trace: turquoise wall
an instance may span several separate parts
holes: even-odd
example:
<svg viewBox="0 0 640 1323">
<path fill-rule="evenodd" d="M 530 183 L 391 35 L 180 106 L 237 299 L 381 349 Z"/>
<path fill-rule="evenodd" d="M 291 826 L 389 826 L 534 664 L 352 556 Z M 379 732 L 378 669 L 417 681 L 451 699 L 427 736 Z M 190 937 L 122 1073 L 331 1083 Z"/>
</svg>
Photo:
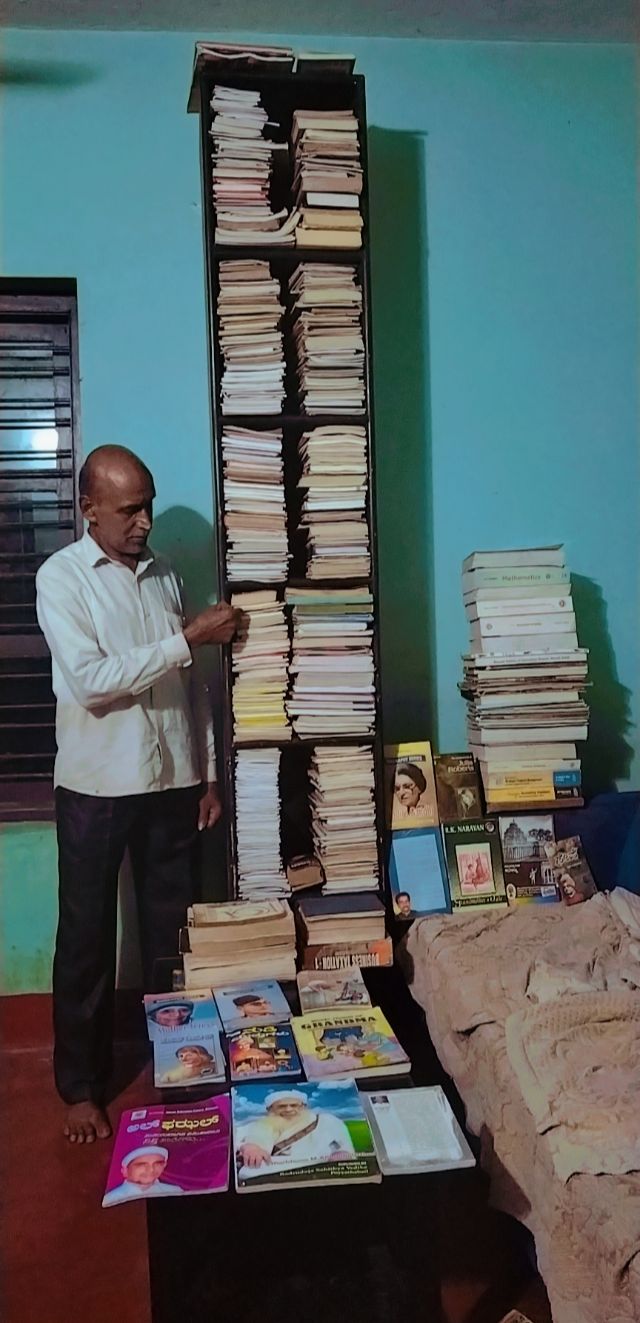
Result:
<svg viewBox="0 0 640 1323">
<path fill-rule="evenodd" d="M 474 547 L 565 541 L 573 572 L 581 638 L 592 647 L 594 720 L 586 761 L 591 787 L 638 785 L 639 570 L 638 484 L 638 208 L 636 192 L 637 73 L 631 47 L 441 43 L 373 40 L 348 42 L 367 81 L 370 144 L 381 596 L 385 723 L 390 739 L 430 734 L 441 749 L 464 746 L 464 711 L 456 687 L 466 635 L 459 588 L 459 562 Z M 84 449 L 112 440 L 129 444 L 151 464 L 158 488 L 156 542 L 173 554 L 202 601 L 214 590 L 197 119 L 185 115 L 193 35 L 13 31 L 3 35 L 4 54 L 15 63 L 24 61 L 32 80 L 5 86 L 2 105 L 0 236 L 3 274 L 78 278 Z M 53 856 L 48 846 L 33 871 L 49 932 L 55 907 Z M 5 884 L 17 887 L 25 838 L 4 827 Z M 26 910 L 11 903 L 12 944 L 33 954 Z"/>
</svg>

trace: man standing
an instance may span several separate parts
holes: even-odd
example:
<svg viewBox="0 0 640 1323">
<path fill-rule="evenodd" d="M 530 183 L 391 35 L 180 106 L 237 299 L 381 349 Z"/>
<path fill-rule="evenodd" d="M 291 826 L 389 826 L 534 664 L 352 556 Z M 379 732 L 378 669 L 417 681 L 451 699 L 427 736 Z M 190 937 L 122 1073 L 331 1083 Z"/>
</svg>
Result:
<svg viewBox="0 0 640 1323">
<path fill-rule="evenodd" d="M 120 866 L 128 847 L 135 880 L 143 972 L 148 987 L 156 957 L 172 952 L 194 890 L 193 859 L 197 831 L 213 826 L 222 813 L 216 779 L 212 716 L 205 689 L 192 678 L 192 651 L 200 645 L 231 642 L 238 615 L 226 602 L 206 609 L 186 625 L 179 581 L 166 561 L 147 548 L 155 490 L 151 473 L 133 453 L 120 446 L 103 446 L 90 454 L 79 475 L 80 507 L 89 527 L 82 538 L 49 558 L 37 574 L 37 617 L 51 651 L 53 685 L 57 700 L 55 788 L 59 860 L 59 916 L 53 974 L 54 1066 L 57 1089 L 68 1106 L 64 1132 L 71 1142 L 91 1142 L 112 1133 L 103 1103 L 111 1063 L 116 950 L 117 883 Z"/>
</svg>

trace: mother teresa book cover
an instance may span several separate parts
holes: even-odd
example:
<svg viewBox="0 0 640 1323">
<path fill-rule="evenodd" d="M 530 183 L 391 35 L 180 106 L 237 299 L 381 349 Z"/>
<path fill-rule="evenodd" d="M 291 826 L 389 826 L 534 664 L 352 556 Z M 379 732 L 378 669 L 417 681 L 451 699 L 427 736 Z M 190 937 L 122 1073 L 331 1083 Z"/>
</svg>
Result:
<svg viewBox="0 0 640 1323">
<path fill-rule="evenodd" d="M 362 1077 L 388 1076 L 410 1072 L 410 1061 L 379 1006 L 352 1010 L 316 1012 L 293 1018 L 292 1026 L 307 1079 L 314 1080 L 343 1076 Z"/>
<path fill-rule="evenodd" d="M 381 1181 L 371 1130 L 355 1083 L 351 1079 L 301 1084 L 249 1084 L 232 1088 L 235 1184 L 238 1193 L 321 1184 L 368 1183 Z"/>
<path fill-rule="evenodd" d="M 107 1207 L 137 1199 L 204 1194 L 227 1191 L 229 1184 L 230 1135 L 230 1096 L 223 1095 L 199 1103 L 131 1109 L 122 1113 L 115 1139 L 102 1207 Z"/>
</svg>

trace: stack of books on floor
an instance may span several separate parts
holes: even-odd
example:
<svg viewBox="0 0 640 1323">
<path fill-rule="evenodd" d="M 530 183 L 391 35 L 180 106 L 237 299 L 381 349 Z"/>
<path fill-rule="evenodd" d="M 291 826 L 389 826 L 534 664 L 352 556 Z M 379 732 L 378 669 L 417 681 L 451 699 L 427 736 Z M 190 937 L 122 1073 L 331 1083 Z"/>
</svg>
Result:
<svg viewBox="0 0 640 1323">
<path fill-rule="evenodd" d="M 289 218 L 286 208 L 274 213 L 270 203 L 270 196 L 274 157 L 278 154 L 287 158 L 287 143 L 275 141 L 265 136 L 265 130 L 274 131 L 278 126 L 271 124 L 258 91 L 215 85 L 210 105 L 213 113 L 209 132 L 213 142 L 212 165 L 213 202 L 216 219 L 215 243 L 228 245 L 249 244 L 293 244 L 297 217 Z"/>
<path fill-rule="evenodd" d="M 290 890 L 282 860 L 280 832 L 280 750 L 276 748 L 236 749 L 235 760 L 236 841 L 238 889 L 241 900 L 256 900 L 288 895 Z"/>
<path fill-rule="evenodd" d="M 344 970 L 352 966 L 371 967 L 392 965 L 393 957 L 391 939 L 385 935 L 385 910 L 377 894 L 370 891 L 353 894 L 312 896 L 302 897 L 297 901 L 296 914 L 299 947 L 302 969 L 325 971 Z"/>
<path fill-rule="evenodd" d="M 346 735 L 364 735 L 372 732 L 375 718 L 374 666 L 372 645 L 373 599 L 367 587 L 285 589 L 285 602 L 292 609 L 293 631 L 290 671 L 292 681 L 286 707 L 296 733 L 301 736 Z"/>
<path fill-rule="evenodd" d="M 303 434 L 298 447 L 302 469 L 298 486 L 303 492 L 300 527 L 306 536 L 307 564 L 306 573 L 309 578 L 367 578 L 370 573 L 369 535 L 366 514 L 367 488 L 367 441 L 365 427 L 344 424 L 340 426 L 317 427 Z"/>
<path fill-rule="evenodd" d="M 463 590 L 465 607 L 470 623 L 471 647 L 464 659 L 464 676 L 460 687 L 468 702 L 469 747 L 479 761 L 488 812 L 516 807 L 562 808 L 581 805 L 581 766 L 575 743 L 587 738 L 588 708 L 583 696 L 587 683 L 587 651 L 579 647 L 568 572 L 562 545 L 501 552 L 476 552 L 463 563 Z"/>
<path fill-rule="evenodd" d="M 221 1044 L 222 1024 L 211 990 L 202 991 L 198 990 L 187 995 L 182 993 L 167 993 L 144 996 L 144 1005 L 148 1034 L 153 1047 L 154 1065 L 154 1083 L 157 1088 L 180 1088 L 226 1082 L 226 1068 Z"/>
<path fill-rule="evenodd" d="M 360 159 L 357 119 L 351 110 L 318 110 L 303 109 L 294 111 L 292 137 L 294 156 L 294 190 L 300 219 L 294 235 L 298 246 L 349 248 L 361 248 L 363 222 L 359 207 L 359 197 L 362 191 L 363 175 Z"/>
<path fill-rule="evenodd" d="M 282 329 L 283 308 L 279 280 L 272 276 L 268 262 L 256 260 L 225 260 L 220 263 L 218 306 L 220 348 L 223 361 L 221 376 L 221 401 L 223 414 L 280 414 L 285 396 L 284 380 L 285 366 Z"/>
<path fill-rule="evenodd" d="M 227 544 L 227 576 L 230 581 L 250 581 L 281 582 L 286 578 L 289 560 L 283 472 L 282 434 L 280 430 L 262 431 L 226 426 L 222 433 L 224 519 Z"/>
<path fill-rule="evenodd" d="M 223 988 L 227 985 L 260 979 L 287 980 L 295 979 L 296 971 L 295 923 L 287 900 L 272 899 L 257 901 L 196 904 L 189 908 L 187 927 L 180 935 L 186 988 Z"/>
<path fill-rule="evenodd" d="M 233 676 L 232 705 L 234 724 L 234 738 L 236 742 L 263 740 L 285 740 L 292 736 L 285 709 L 285 697 L 288 685 L 289 640 L 284 608 L 275 590 L 258 590 L 253 592 L 231 594 L 231 605 L 242 611 L 242 618 L 232 645 L 232 672 Z"/>
<path fill-rule="evenodd" d="M 301 263 L 289 279 L 289 291 L 293 308 L 297 382 L 301 408 L 306 414 L 357 414 L 365 408 L 364 367 L 364 342 L 362 328 L 362 290 L 356 279 L 356 268 L 347 264 Z"/>
<path fill-rule="evenodd" d="M 374 771 L 373 752 L 370 746 L 354 746 L 328 747 L 316 746 L 313 751 L 309 772 L 312 831 L 315 855 L 321 862 L 325 880 L 325 894 L 366 891 L 376 888 L 378 883 L 378 858 L 374 792 Z"/>
</svg>

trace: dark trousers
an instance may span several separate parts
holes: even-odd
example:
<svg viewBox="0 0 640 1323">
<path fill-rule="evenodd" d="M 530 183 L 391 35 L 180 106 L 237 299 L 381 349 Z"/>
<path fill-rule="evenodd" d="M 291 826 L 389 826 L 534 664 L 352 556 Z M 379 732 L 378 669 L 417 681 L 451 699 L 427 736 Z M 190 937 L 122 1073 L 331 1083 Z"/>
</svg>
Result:
<svg viewBox="0 0 640 1323">
<path fill-rule="evenodd" d="M 112 798 L 96 797 L 56 788 L 57 831 L 59 858 L 59 915 L 53 973 L 54 1039 L 54 1067 L 57 1090 L 68 1104 L 89 1099 L 101 1103 L 111 1069 L 116 958 L 116 932 L 118 873 L 128 847 L 134 876 L 145 987 L 150 990 L 154 959 L 177 952 L 178 931 L 185 921 L 186 907 L 195 899 L 195 864 L 199 787 Z"/>
</svg>

